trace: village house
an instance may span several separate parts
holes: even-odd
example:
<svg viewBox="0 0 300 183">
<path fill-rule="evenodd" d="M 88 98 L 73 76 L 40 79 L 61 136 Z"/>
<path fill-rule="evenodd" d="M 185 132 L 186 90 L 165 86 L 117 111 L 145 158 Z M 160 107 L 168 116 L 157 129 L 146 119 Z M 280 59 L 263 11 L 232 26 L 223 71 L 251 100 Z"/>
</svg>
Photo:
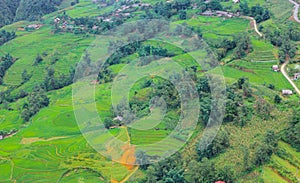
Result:
<svg viewBox="0 0 300 183">
<path fill-rule="evenodd" d="M 201 14 L 201 15 L 206 16 L 213 16 L 214 14 L 214 12 L 210 11 L 206 11 L 202 13 Z"/>
<path fill-rule="evenodd" d="M 4 139 L 3 135 L 0 135 L 0 140 L 3 140 Z"/>
<path fill-rule="evenodd" d="M 273 71 L 278 72 L 280 71 L 280 69 L 278 65 L 273 65 L 272 68 Z"/>
<path fill-rule="evenodd" d="M 233 13 L 222 11 L 216 11 L 217 16 L 221 17 L 222 16 L 229 17 L 227 18 L 231 18 L 235 15 Z"/>
<path fill-rule="evenodd" d="M 60 17 L 59 19 L 58 17 L 54 19 L 54 23 L 59 24 L 60 22 Z"/>
<path fill-rule="evenodd" d="M 123 117 L 122 116 L 118 116 L 116 117 L 112 120 L 116 121 L 119 120 L 117 121 L 122 121 L 123 119 Z"/>
<path fill-rule="evenodd" d="M 239 3 L 240 3 L 240 0 L 232 0 L 234 4 Z"/>
<path fill-rule="evenodd" d="M 282 90 L 282 95 L 292 95 L 294 93 L 290 90 Z"/>
<path fill-rule="evenodd" d="M 293 79 L 294 80 L 298 80 L 300 77 L 300 73 L 295 73 Z"/>
<path fill-rule="evenodd" d="M 27 28 L 30 29 L 38 29 L 43 26 L 40 24 L 30 24 L 32 25 L 28 25 Z"/>
</svg>

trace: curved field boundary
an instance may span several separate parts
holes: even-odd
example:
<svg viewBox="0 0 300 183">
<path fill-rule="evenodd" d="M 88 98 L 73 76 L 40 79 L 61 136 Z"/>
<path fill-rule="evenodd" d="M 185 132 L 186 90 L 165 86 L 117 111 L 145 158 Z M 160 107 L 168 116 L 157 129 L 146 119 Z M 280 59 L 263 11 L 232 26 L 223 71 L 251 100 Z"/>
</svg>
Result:
<svg viewBox="0 0 300 183">
<path fill-rule="evenodd" d="M 295 8 L 293 12 L 293 17 L 296 22 L 300 23 L 299 17 L 298 16 L 299 8 L 299 4 L 296 2 L 292 0 L 289 0 L 290 3 L 291 1 L 292 5 L 293 3 Z"/>
<path fill-rule="evenodd" d="M 293 81 L 292 81 L 286 72 L 285 67 L 286 69 L 286 65 L 290 62 L 288 60 L 282 65 L 281 70 L 281 71 L 285 77 L 293 87 L 295 90 L 297 94 L 298 92 L 299 97 L 300 95 L 300 91 Z"/>
<path fill-rule="evenodd" d="M 249 20 L 252 21 L 254 28 L 255 31 L 261 38 L 263 35 L 258 29 L 257 23 L 255 19 L 253 17 L 245 16 L 241 16 L 241 17 Z"/>
</svg>

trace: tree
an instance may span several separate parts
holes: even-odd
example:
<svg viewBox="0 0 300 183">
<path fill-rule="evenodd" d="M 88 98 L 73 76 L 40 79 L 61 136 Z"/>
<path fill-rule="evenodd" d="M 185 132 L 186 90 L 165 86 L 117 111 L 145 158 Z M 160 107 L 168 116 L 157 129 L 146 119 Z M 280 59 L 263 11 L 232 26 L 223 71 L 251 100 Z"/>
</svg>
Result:
<svg viewBox="0 0 300 183">
<path fill-rule="evenodd" d="M 230 146 L 228 133 L 226 131 L 222 130 L 221 130 L 210 144 L 206 144 L 205 142 L 198 145 L 197 149 L 197 153 L 199 157 L 200 160 L 204 158 L 210 158 L 216 156 L 221 153 L 227 148 Z"/>
<path fill-rule="evenodd" d="M 23 84 L 30 80 L 31 76 L 26 69 L 22 72 L 22 84 Z"/>
<path fill-rule="evenodd" d="M 259 166 L 269 162 L 273 153 L 276 149 L 278 145 L 278 138 L 274 131 L 268 131 L 265 135 L 263 141 L 258 145 L 254 154 L 254 163 Z"/>
<path fill-rule="evenodd" d="M 289 127 L 286 131 L 285 135 L 284 135 L 283 139 L 290 144 L 291 144 L 291 146 L 295 148 L 299 151 L 300 151 L 300 109 L 298 108 L 293 110 L 293 115 L 292 119 L 290 121 Z"/>
<path fill-rule="evenodd" d="M 247 2 L 246 1 L 242 1 L 239 6 L 242 14 L 247 15 L 249 15 L 250 11 L 250 9 Z"/>
<path fill-rule="evenodd" d="M 149 159 L 146 153 L 143 151 L 138 150 L 136 153 L 135 158 L 136 156 L 136 163 L 141 166 L 139 167 L 144 170 L 146 170 L 149 165 L 150 161 L 149 163 Z"/>
<path fill-rule="evenodd" d="M 216 0 L 211 0 L 207 5 L 208 8 L 214 10 L 223 10 L 223 8 L 220 2 Z"/>
<path fill-rule="evenodd" d="M 179 13 L 179 19 L 182 20 L 186 20 L 187 18 L 187 14 L 186 10 L 180 10 Z"/>
<path fill-rule="evenodd" d="M 40 111 L 40 109 L 41 109 L 49 105 L 50 101 L 45 92 L 40 86 L 36 86 L 33 92 L 28 95 L 27 102 L 24 104 L 23 109 L 21 115 L 21 116 L 25 122 L 29 121 L 30 118 Z"/>
<path fill-rule="evenodd" d="M 32 65 L 37 65 L 43 61 L 43 58 L 39 55 L 38 54 L 34 61 L 34 64 Z"/>
<path fill-rule="evenodd" d="M 249 162 L 250 156 L 249 158 L 250 154 L 249 149 L 245 146 L 243 146 L 243 167 L 245 171 L 248 171 L 250 167 L 249 166 Z"/>
<path fill-rule="evenodd" d="M 7 54 L 1 58 L 0 61 L 0 85 L 2 84 L 3 80 L 3 78 L 7 70 L 12 66 L 14 62 L 13 57 L 9 54 Z"/>
<path fill-rule="evenodd" d="M 282 99 L 279 95 L 276 95 L 274 98 L 274 102 L 277 104 L 281 103 Z"/>
</svg>

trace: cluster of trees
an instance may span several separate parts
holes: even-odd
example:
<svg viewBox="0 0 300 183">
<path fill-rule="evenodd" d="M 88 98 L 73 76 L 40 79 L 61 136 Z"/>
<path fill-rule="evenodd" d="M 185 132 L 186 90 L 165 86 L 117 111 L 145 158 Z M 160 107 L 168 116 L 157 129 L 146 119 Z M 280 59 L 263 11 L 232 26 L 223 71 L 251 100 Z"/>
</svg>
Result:
<svg viewBox="0 0 300 183">
<path fill-rule="evenodd" d="M 0 46 L 9 41 L 15 38 L 16 36 L 15 32 L 8 32 L 4 30 L 3 29 L 0 33 Z"/>
<path fill-rule="evenodd" d="M 18 21 L 23 20 L 27 20 L 32 21 L 41 19 L 42 16 L 57 10 L 56 6 L 60 5 L 62 1 L 63 0 L 1 0 L 0 3 L 1 10 L 0 11 L 0 27 Z"/>
<path fill-rule="evenodd" d="M 265 27 L 267 28 L 261 27 L 261 28 L 265 35 L 268 40 L 275 46 L 279 47 L 279 59 L 281 63 L 285 62 L 287 60 L 285 59 L 294 58 L 296 54 L 297 48 L 293 41 L 300 41 L 300 31 L 292 25 L 290 25 L 286 28 L 280 29 L 275 29 L 271 27 Z"/>
<path fill-rule="evenodd" d="M 226 109 L 225 115 L 224 122 L 233 122 L 237 125 L 241 127 L 245 125 L 248 120 L 250 120 L 253 113 L 253 109 L 250 105 L 246 105 L 243 98 L 247 98 L 248 99 L 252 97 L 252 91 L 249 83 L 248 78 L 239 78 L 237 82 L 231 86 L 227 88 L 227 97 L 226 106 L 225 111 Z"/>
<path fill-rule="evenodd" d="M 289 143 L 290 144 L 299 151 L 300 151 L 300 109 L 298 108 L 294 110 L 292 119 L 291 119 L 289 128 L 287 129 L 285 134 L 283 138 L 283 140 Z"/>
<path fill-rule="evenodd" d="M 250 8 L 248 5 L 248 3 L 244 1 L 243 0 L 240 4 L 240 10 L 242 14 L 249 16 L 256 18 L 255 19 L 258 23 L 269 19 L 270 18 L 270 14 L 269 10 L 259 5 L 258 4 Z"/>
<path fill-rule="evenodd" d="M 200 161 L 196 161 L 194 160 L 189 163 L 188 167 L 184 168 L 182 158 L 180 154 L 176 154 L 171 157 L 163 161 L 153 164 L 149 166 L 142 166 L 146 171 L 147 176 L 140 182 L 164 182 L 173 183 L 178 182 L 182 183 L 191 182 L 195 182 L 208 183 L 220 181 L 220 180 L 228 182 L 232 182 L 237 179 L 233 168 L 229 166 L 225 166 L 221 168 L 215 168 L 217 167 L 213 161 L 204 158 Z M 139 156 L 138 160 L 143 162 L 147 162 L 147 158 L 148 157 L 139 152 Z"/>
<path fill-rule="evenodd" d="M 5 25 L 11 24 L 14 20 L 16 13 L 18 7 L 21 0 L 1 0 L 0 3 L 0 8 L 1 6 L 0 13 L 0 27 L 4 26 Z"/>
<path fill-rule="evenodd" d="M 116 109 L 111 109 L 112 116 L 104 120 L 104 124 L 106 128 L 113 126 L 117 126 L 125 123 L 126 124 L 132 122 L 136 117 L 141 118 L 149 114 L 150 112 L 150 107 L 156 106 L 157 107 L 161 105 L 163 99 L 168 107 L 166 112 L 173 111 L 177 111 L 180 107 L 180 98 L 178 92 L 170 81 L 159 78 L 155 78 L 153 79 L 149 78 L 145 78 L 138 91 L 135 91 L 135 95 L 129 99 L 129 106 L 123 99 L 116 107 Z M 177 114 L 172 113 L 173 116 L 167 116 L 164 122 L 166 123 L 166 129 L 173 129 L 176 125 L 178 121 L 176 117 Z M 151 88 L 147 94 L 147 97 L 139 97 L 139 91 L 147 88 Z M 113 116 L 120 116 L 123 118 L 122 122 L 117 120 L 113 120 Z M 150 100 L 154 98 L 157 100 Z"/>
<path fill-rule="evenodd" d="M 73 83 L 73 81 L 75 73 L 75 69 L 73 68 L 72 67 L 69 71 L 69 75 L 61 74 L 57 76 L 55 76 L 55 71 L 53 67 L 48 67 L 47 70 L 47 74 L 45 77 L 44 81 L 42 85 L 45 90 L 47 91 L 56 90 L 64 87 L 69 85 Z"/>
<path fill-rule="evenodd" d="M 255 151 L 254 156 L 253 162 L 258 166 L 265 164 L 269 162 L 273 153 L 275 152 L 278 145 L 278 138 L 274 131 L 268 131 L 265 135 L 263 141 L 257 146 Z"/>
<path fill-rule="evenodd" d="M 191 1 L 189 0 L 174 0 L 176 1 L 168 2 L 162 2 L 162 1 L 157 3 L 153 6 L 152 10 L 146 9 L 149 11 L 165 18 L 169 18 L 174 15 L 180 14 L 181 19 L 186 19 L 186 11 L 191 5 Z M 148 15 L 152 14 L 150 12 L 146 12 L 146 16 L 148 13 Z"/>
<path fill-rule="evenodd" d="M 165 57 L 174 56 L 174 54 L 173 53 L 169 53 L 167 49 L 160 47 L 161 46 L 144 45 L 140 42 L 136 41 L 125 45 L 122 41 L 114 41 L 116 42 L 111 41 L 109 47 L 109 51 L 113 53 L 110 58 L 106 61 L 104 66 L 100 69 L 98 76 L 98 80 L 100 84 L 110 82 L 113 80 L 114 75 L 110 69 L 108 67 L 112 65 L 118 64 L 120 63 L 122 58 L 132 54 L 137 53 L 140 58 L 141 58 L 140 63 L 141 66 L 149 64 L 152 60 L 157 58 L 158 57 Z"/>
<path fill-rule="evenodd" d="M 69 4 L 72 6 L 73 6 L 79 3 L 79 0 L 74 0 L 76 1 L 73 1 Z"/>
<path fill-rule="evenodd" d="M 236 46 L 233 51 L 233 58 L 235 59 L 239 59 L 245 56 L 253 50 L 250 38 L 248 35 L 249 34 L 240 34 L 234 37 L 234 41 L 236 44 Z"/>
<path fill-rule="evenodd" d="M 209 43 L 214 49 L 215 47 L 215 51 L 218 57 L 218 59 L 221 59 L 225 57 L 228 52 L 228 51 L 233 50 L 233 59 L 239 59 L 245 56 L 252 51 L 253 51 L 252 44 L 250 38 L 247 34 L 239 34 L 235 36 L 234 36 L 233 40 L 226 38 L 220 41 L 216 42 Z"/>
<path fill-rule="evenodd" d="M 9 54 L 7 54 L 1 58 L 0 63 L 0 84 L 3 84 L 3 78 L 7 70 L 13 65 L 14 61 L 13 57 Z"/>
<path fill-rule="evenodd" d="M 26 122 L 43 108 L 49 105 L 50 102 L 49 99 L 46 94 L 45 90 L 43 90 L 40 86 L 36 86 L 38 87 L 35 87 L 33 92 L 28 95 L 27 101 L 23 106 L 22 112 L 21 115 L 22 119 Z"/>
<path fill-rule="evenodd" d="M 199 157 L 200 161 L 204 158 L 208 158 L 209 159 L 216 156 L 221 153 L 225 151 L 230 145 L 229 140 L 229 133 L 224 130 L 220 130 L 217 135 L 211 143 L 207 144 L 199 144 L 199 146 L 197 148 L 197 153 Z"/>
</svg>

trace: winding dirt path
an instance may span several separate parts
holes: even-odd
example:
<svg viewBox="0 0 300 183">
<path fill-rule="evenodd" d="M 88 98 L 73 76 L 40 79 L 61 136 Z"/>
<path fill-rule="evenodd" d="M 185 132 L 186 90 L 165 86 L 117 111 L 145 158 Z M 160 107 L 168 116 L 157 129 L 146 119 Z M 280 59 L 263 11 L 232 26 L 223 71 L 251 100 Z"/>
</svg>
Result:
<svg viewBox="0 0 300 183">
<path fill-rule="evenodd" d="M 293 81 L 291 79 L 286 72 L 286 67 L 289 62 L 289 60 L 288 60 L 282 65 L 281 70 L 281 71 L 285 77 L 290 83 L 298 94 L 300 97 L 300 91 Z"/>
<path fill-rule="evenodd" d="M 253 24 L 255 31 L 261 38 L 263 35 L 258 29 L 257 23 L 255 19 L 253 17 L 245 16 L 240 16 L 243 18 L 250 20 Z"/>
<path fill-rule="evenodd" d="M 296 22 L 300 23 L 299 16 L 298 18 L 299 7 L 300 5 L 296 2 L 292 0 L 289 0 L 290 3 L 294 4 L 294 8 L 295 8 L 293 11 L 293 17 Z"/>
<path fill-rule="evenodd" d="M 300 96 L 300 91 L 296 85 L 291 79 L 286 72 L 286 66 L 287 66 L 289 62 L 288 58 L 284 64 L 283 64 L 281 68 L 281 72 L 282 72 L 284 76 L 289 82 L 293 87 L 298 95 Z M 298 16 L 299 8 L 299 4 L 296 2 L 292 0 L 290 0 L 288 1 L 295 5 L 295 9 L 293 11 L 293 17 L 296 22 L 300 23 L 299 17 Z"/>
</svg>

